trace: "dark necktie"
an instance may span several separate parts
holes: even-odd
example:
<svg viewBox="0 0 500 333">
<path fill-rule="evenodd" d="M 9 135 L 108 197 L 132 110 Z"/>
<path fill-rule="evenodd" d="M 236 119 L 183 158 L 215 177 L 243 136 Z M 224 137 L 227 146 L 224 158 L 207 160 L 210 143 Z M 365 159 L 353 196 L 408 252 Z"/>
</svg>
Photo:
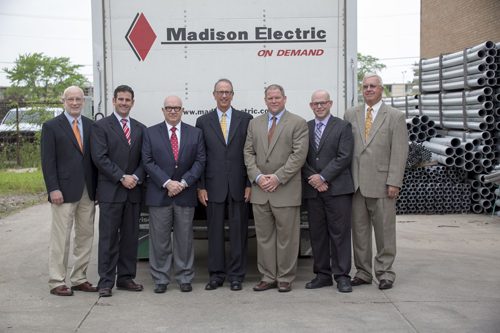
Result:
<svg viewBox="0 0 500 333">
<path fill-rule="evenodd" d="M 268 132 L 268 142 L 270 145 L 271 140 L 275 130 L 276 126 L 276 121 L 277 117 L 273 116 L 272 119 L 272 124 Z"/>
<path fill-rule="evenodd" d="M 322 128 L 323 124 L 324 123 L 320 122 L 316 125 L 315 133 L 314 134 L 314 138 L 315 148 L 318 149 L 321 138 L 322 132 Z"/>
</svg>

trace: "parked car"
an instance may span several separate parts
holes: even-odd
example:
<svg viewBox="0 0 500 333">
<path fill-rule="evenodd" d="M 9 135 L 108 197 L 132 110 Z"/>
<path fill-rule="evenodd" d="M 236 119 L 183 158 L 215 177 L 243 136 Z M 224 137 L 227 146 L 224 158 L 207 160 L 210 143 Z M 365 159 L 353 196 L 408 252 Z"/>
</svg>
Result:
<svg viewBox="0 0 500 333">
<path fill-rule="evenodd" d="M 19 138 L 23 141 L 33 142 L 36 133 L 41 130 L 41 126 L 45 121 L 62 113 L 64 109 L 55 107 L 23 107 L 16 109 L 10 109 L 0 123 L 0 143 L 2 146 L 8 143 L 16 142 L 18 135 L 18 129 L 19 131 Z"/>
</svg>

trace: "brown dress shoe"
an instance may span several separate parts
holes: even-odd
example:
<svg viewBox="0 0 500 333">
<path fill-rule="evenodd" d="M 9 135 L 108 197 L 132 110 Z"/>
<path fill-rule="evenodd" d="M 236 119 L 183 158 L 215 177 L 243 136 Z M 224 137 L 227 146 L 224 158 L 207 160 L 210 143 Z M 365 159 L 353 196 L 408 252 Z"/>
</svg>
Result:
<svg viewBox="0 0 500 333">
<path fill-rule="evenodd" d="M 287 292 L 291 291 L 291 283 L 287 282 L 279 282 L 278 291 L 281 292 Z"/>
<path fill-rule="evenodd" d="M 54 295 L 61 296 L 71 296 L 73 295 L 73 291 L 65 285 L 61 285 L 59 286 L 54 288 L 50 290 L 50 293 Z"/>
<path fill-rule="evenodd" d="M 139 284 L 138 284 L 132 280 L 128 280 L 128 281 L 117 283 L 117 289 L 131 291 L 142 291 L 143 289 L 143 285 Z"/>
<path fill-rule="evenodd" d="M 260 281 L 258 284 L 253 287 L 253 290 L 256 291 L 264 291 L 270 289 L 276 288 L 277 286 L 277 282 L 275 281 L 271 282 L 271 283 L 263 281 Z"/>
<path fill-rule="evenodd" d="M 87 281 L 77 286 L 73 286 L 72 285 L 71 290 L 77 291 L 92 292 L 97 292 L 98 290 L 96 287 L 92 286 L 92 284 Z"/>
</svg>

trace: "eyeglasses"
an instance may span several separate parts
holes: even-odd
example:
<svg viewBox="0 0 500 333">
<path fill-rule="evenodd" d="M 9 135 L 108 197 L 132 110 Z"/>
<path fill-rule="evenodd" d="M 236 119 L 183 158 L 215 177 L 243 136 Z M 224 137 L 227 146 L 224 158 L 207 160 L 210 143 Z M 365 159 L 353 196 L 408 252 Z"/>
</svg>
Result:
<svg viewBox="0 0 500 333">
<path fill-rule="evenodd" d="M 177 106 L 165 106 L 163 109 L 167 112 L 175 112 L 175 113 L 179 112 L 182 108 L 183 107 Z"/>
<path fill-rule="evenodd" d="M 311 102 L 310 105 L 314 107 L 318 107 L 318 106 L 322 107 L 330 103 L 332 101 L 319 101 L 317 102 Z"/>
<path fill-rule="evenodd" d="M 374 89 L 380 86 L 378 85 L 371 84 L 367 85 L 363 85 L 362 88 L 365 90 L 371 88 L 369 89 Z"/>
<path fill-rule="evenodd" d="M 215 91 L 216 94 L 220 96 L 227 95 L 228 95 L 228 96 L 233 94 L 233 91 Z"/>
<path fill-rule="evenodd" d="M 73 102 L 81 103 L 83 100 L 83 98 L 65 98 L 64 101 L 72 103 Z"/>
</svg>

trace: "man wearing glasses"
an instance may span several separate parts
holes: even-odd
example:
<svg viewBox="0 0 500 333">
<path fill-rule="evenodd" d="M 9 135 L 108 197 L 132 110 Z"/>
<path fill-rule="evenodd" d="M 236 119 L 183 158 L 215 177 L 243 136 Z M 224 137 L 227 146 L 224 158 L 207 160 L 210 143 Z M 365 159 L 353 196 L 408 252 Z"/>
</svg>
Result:
<svg viewBox="0 0 500 333">
<path fill-rule="evenodd" d="M 308 212 L 312 251 L 314 259 L 313 270 L 316 275 L 314 279 L 306 284 L 306 289 L 314 289 L 333 285 L 332 274 L 337 284 L 337 289 L 341 292 L 352 292 L 349 273 L 351 269 L 351 214 L 353 183 L 350 169 L 352 157 L 354 141 L 350 123 L 330 114 L 330 110 L 333 104 L 327 91 L 318 89 L 311 97 L 310 106 L 316 118 L 308 122 L 309 132 L 309 148 L 306 162 L 302 170 L 303 180 L 303 196 L 306 200 Z"/>
<path fill-rule="evenodd" d="M 352 165 L 352 171 L 355 193 L 353 199 L 352 222 L 352 231 L 354 258 L 357 271 L 351 282 L 352 286 L 371 284 L 372 278 L 372 226 L 375 234 L 377 253 L 375 257 L 373 268 L 381 290 L 392 288 L 395 277 L 392 267 L 396 254 L 396 216 L 395 203 L 401 187 L 408 153 L 407 132 L 404 113 L 387 105 L 382 101 L 383 85 L 381 77 L 375 74 L 366 74 L 363 80 L 363 95 L 365 103 L 345 112 L 345 119 L 351 123 L 354 137 L 354 151 Z"/>
<path fill-rule="evenodd" d="M 170 272 L 173 265 L 176 280 L 182 292 L 189 292 L 193 289 L 191 283 L 194 277 L 194 269 L 193 228 L 192 223 L 197 199 L 196 186 L 205 166 L 205 147 L 201 130 L 180 121 L 183 111 L 181 98 L 175 96 L 169 96 L 165 98 L 162 110 L 165 121 L 148 128 L 145 133 L 142 151 L 142 158 L 144 167 L 149 176 L 147 180 L 147 187 L 145 203 L 149 207 L 150 225 L 150 245 L 149 254 L 150 270 L 155 287 L 154 293 L 164 293 L 172 279 Z M 171 238 L 173 228 L 173 246 Z"/>
<path fill-rule="evenodd" d="M 213 111 L 197 119 L 196 127 L 200 128 L 203 132 L 207 155 L 207 164 L 198 189 L 198 199 L 207 209 L 208 241 L 208 259 L 209 281 L 205 287 L 206 290 L 213 290 L 223 285 L 225 278 L 229 280 L 231 290 L 236 291 L 241 290 L 246 271 L 247 257 L 248 202 L 250 198 L 250 187 L 244 162 L 243 151 L 248 125 L 253 116 L 246 113 L 233 109 L 231 103 L 234 93 L 232 83 L 226 79 L 220 79 L 215 83 L 213 93 L 217 106 Z M 225 260 L 225 239 L 224 224 L 226 213 L 228 222 L 230 246 L 228 260 Z"/>
</svg>

